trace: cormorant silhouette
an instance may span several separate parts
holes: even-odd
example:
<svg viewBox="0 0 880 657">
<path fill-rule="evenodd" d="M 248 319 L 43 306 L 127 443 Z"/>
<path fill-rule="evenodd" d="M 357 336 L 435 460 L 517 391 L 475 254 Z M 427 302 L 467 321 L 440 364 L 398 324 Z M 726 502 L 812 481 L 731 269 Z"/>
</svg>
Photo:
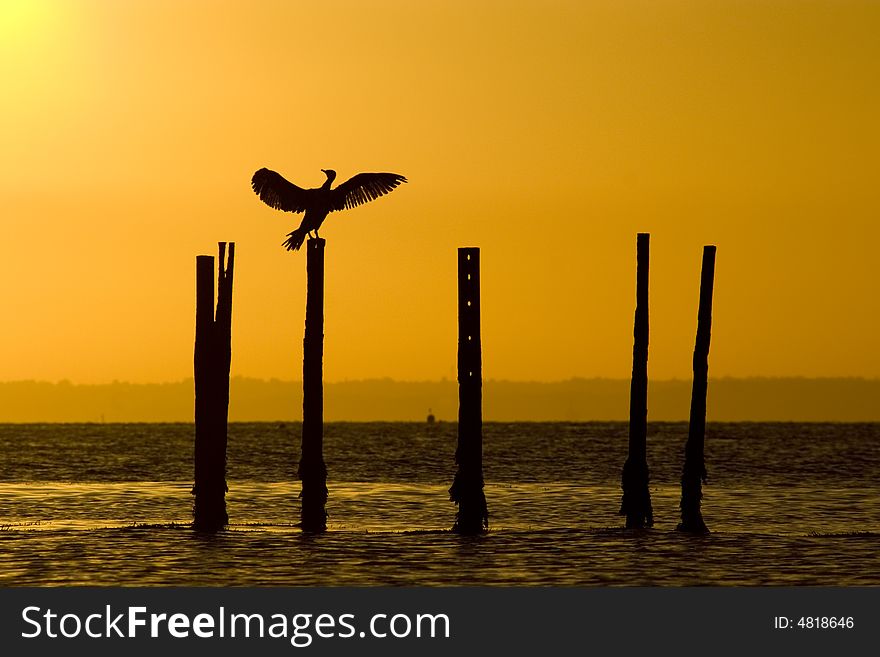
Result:
<svg viewBox="0 0 880 657">
<path fill-rule="evenodd" d="M 336 177 L 336 171 L 328 169 L 321 169 L 328 178 L 320 188 L 310 189 L 303 189 L 288 181 L 279 174 L 266 168 L 262 168 L 255 173 L 250 184 L 263 202 L 276 209 L 295 213 L 306 212 L 298 229 L 288 234 L 288 239 L 282 243 L 289 250 L 298 250 L 308 234 L 313 231 L 318 237 L 318 230 L 329 213 L 357 206 L 390 192 L 400 184 L 407 182 L 406 177 L 392 173 L 360 173 L 334 188 L 330 188 Z"/>
</svg>

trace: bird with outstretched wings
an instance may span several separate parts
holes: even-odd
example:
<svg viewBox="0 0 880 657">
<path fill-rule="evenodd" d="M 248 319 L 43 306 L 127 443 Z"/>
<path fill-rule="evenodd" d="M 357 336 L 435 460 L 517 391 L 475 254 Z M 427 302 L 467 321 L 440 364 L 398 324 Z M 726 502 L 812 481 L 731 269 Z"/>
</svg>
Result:
<svg viewBox="0 0 880 657">
<path fill-rule="evenodd" d="M 331 186 L 336 177 L 336 171 L 329 169 L 322 169 L 327 178 L 320 188 L 304 189 L 290 182 L 276 172 L 263 168 L 254 173 L 251 183 L 254 191 L 264 203 L 278 210 L 296 213 L 305 213 L 299 228 L 291 232 L 283 244 L 289 250 L 298 250 L 311 231 L 318 237 L 318 230 L 330 212 L 353 208 L 387 194 L 407 180 L 404 176 L 392 173 L 359 173 L 331 190 Z"/>
</svg>

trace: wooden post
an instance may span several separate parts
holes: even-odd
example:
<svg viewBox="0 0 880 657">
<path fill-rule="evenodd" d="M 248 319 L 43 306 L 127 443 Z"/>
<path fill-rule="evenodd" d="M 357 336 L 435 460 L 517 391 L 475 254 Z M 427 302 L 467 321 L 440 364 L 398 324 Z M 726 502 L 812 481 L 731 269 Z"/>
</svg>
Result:
<svg viewBox="0 0 880 657">
<path fill-rule="evenodd" d="M 704 441 L 705 435 L 708 369 L 708 356 L 710 345 L 712 305 L 716 246 L 704 246 L 703 253 L 698 317 L 698 323 L 693 360 L 693 382 L 688 437 L 685 449 L 685 460 L 681 481 L 682 492 L 680 505 L 682 522 L 678 525 L 677 530 L 695 533 L 709 533 L 700 510 L 702 495 L 701 484 L 706 482 L 707 476 L 704 458 Z"/>
<path fill-rule="evenodd" d="M 210 256 L 196 256 L 196 330 L 194 354 L 195 418 L 194 485 L 192 491 L 194 498 L 194 526 L 199 529 L 210 529 L 213 524 L 212 504 L 208 501 L 210 497 L 210 448 L 211 428 L 210 424 L 212 368 L 212 347 L 214 291 L 214 258 Z"/>
<path fill-rule="evenodd" d="M 228 258 L 225 242 L 217 242 L 219 251 L 217 302 L 214 329 L 214 343 L 216 367 L 216 386 L 214 395 L 215 411 L 215 458 L 214 469 L 218 502 L 221 506 L 217 514 L 223 525 L 229 524 L 225 503 L 225 495 L 228 490 L 226 479 L 226 464 L 228 433 L 228 416 L 230 383 L 232 300 L 235 246 L 234 242 L 228 243 Z"/>
<path fill-rule="evenodd" d="M 630 407 L 629 442 L 629 453 L 622 472 L 623 497 L 619 514 L 626 516 L 626 528 L 642 528 L 653 526 L 653 513 L 648 485 L 649 473 L 646 456 L 647 420 L 647 372 L 649 325 L 648 312 L 649 256 L 649 233 L 639 233 L 637 237 L 637 301 L 634 325 L 634 339 Z"/>
<path fill-rule="evenodd" d="M 195 410 L 194 485 L 192 492 L 194 496 L 194 527 L 199 530 L 216 531 L 229 523 L 225 503 L 226 484 L 225 480 L 231 350 L 231 326 L 234 243 L 230 243 L 228 262 L 226 258 L 226 243 L 220 242 L 219 253 L 216 320 L 214 311 L 213 256 L 197 256 L 196 332 L 194 356 Z"/>
<path fill-rule="evenodd" d="M 482 380 L 480 326 L 480 283 L 479 248 L 459 248 L 458 253 L 458 361 L 459 407 L 458 442 L 456 453 L 457 472 L 450 490 L 450 500 L 459 505 L 453 531 L 465 534 L 476 534 L 488 528 L 488 510 L 483 488 L 482 459 Z"/>
<path fill-rule="evenodd" d="M 325 240 L 319 238 L 307 240 L 307 291 L 303 367 L 303 417 L 301 457 L 297 474 L 302 483 L 302 509 L 301 513 L 302 529 L 309 532 L 325 532 L 327 515 L 325 508 L 328 492 L 326 485 L 327 472 L 323 457 L 323 389 L 322 372 L 323 350 L 324 262 Z"/>
</svg>

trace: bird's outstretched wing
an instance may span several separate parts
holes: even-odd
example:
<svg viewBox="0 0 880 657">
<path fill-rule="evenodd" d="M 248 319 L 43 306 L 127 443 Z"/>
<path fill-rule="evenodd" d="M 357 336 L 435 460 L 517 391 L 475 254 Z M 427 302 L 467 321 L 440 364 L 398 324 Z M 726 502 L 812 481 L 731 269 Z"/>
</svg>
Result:
<svg viewBox="0 0 880 657">
<path fill-rule="evenodd" d="M 262 168 L 255 173 L 251 183 L 254 191 L 264 203 L 276 209 L 295 213 L 304 212 L 309 206 L 313 190 L 305 190 L 288 181 L 279 174 L 266 168 Z"/>
<path fill-rule="evenodd" d="M 404 176 L 392 173 L 360 173 L 341 184 L 331 192 L 331 209 L 337 211 L 358 206 L 388 193 L 402 183 L 408 182 Z"/>
</svg>

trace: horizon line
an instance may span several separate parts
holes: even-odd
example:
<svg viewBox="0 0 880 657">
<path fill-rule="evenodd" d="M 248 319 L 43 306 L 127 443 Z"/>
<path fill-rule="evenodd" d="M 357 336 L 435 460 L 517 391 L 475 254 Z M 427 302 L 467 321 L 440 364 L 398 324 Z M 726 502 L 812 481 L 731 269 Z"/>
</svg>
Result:
<svg viewBox="0 0 880 657">
<path fill-rule="evenodd" d="M 723 375 L 709 377 L 710 381 L 849 381 L 880 382 L 880 376 L 848 375 L 826 375 L 816 376 L 794 375 L 751 375 L 743 376 Z M 77 386 L 109 386 L 114 385 L 147 386 L 175 385 L 192 383 L 194 379 L 190 376 L 174 380 L 140 382 L 116 379 L 102 382 L 76 382 L 65 378 L 56 380 L 38 379 L 12 379 L 0 381 L 0 385 L 25 384 L 35 384 Z M 483 383 L 550 385 L 585 381 L 596 382 L 623 382 L 630 381 L 630 377 L 590 376 L 573 376 L 568 378 L 549 380 L 488 378 L 483 379 Z M 437 379 L 395 379 L 391 377 L 372 377 L 323 381 L 324 385 L 371 383 L 422 384 L 457 383 L 457 379 L 443 376 Z M 232 375 L 231 381 L 241 381 L 288 384 L 302 384 L 302 379 L 283 379 L 275 377 L 266 378 L 246 375 Z M 670 377 L 668 378 L 649 378 L 650 383 L 679 383 L 692 381 L 692 377 Z"/>
</svg>

